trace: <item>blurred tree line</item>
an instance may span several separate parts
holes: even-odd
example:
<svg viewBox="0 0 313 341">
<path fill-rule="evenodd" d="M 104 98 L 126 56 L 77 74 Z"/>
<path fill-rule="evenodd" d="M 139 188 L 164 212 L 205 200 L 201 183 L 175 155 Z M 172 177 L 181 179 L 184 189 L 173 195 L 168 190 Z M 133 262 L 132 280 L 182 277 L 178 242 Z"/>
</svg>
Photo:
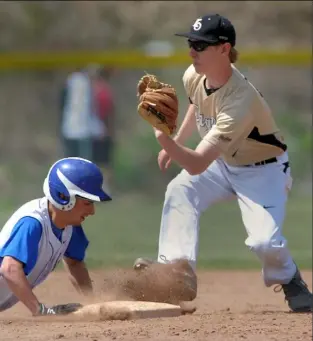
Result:
<svg viewBox="0 0 313 341">
<path fill-rule="evenodd" d="M 292 48 L 311 45 L 311 31 L 312 3 L 308 1 L 186 1 L 179 2 L 175 1 L 64 1 L 1 1 L 0 24 L 1 29 L 0 50 L 4 51 L 21 50 L 46 50 L 57 49 L 68 50 L 117 48 L 121 47 L 136 48 L 152 39 L 161 39 L 172 40 L 174 44 L 180 44 L 181 40 L 174 39 L 173 33 L 179 30 L 184 30 L 191 25 L 194 18 L 208 12 L 218 12 L 230 17 L 236 27 L 238 34 L 238 45 L 248 47 L 259 47 Z"/>
</svg>

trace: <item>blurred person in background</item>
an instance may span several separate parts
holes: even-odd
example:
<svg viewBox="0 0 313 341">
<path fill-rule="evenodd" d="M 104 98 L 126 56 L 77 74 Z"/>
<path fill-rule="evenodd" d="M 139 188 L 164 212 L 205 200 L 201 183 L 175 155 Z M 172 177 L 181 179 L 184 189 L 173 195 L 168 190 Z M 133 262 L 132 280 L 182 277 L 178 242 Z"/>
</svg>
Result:
<svg viewBox="0 0 313 341">
<path fill-rule="evenodd" d="M 82 224 L 88 217 L 95 214 L 95 202 L 111 201 L 111 197 L 105 189 L 105 183 L 101 170 L 93 163 L 88 160 L 77 158 L 64 158 L 52 165 L 44 182 L 43 189 L 44 197 L 29 201 L 16 210 L 8 220 L 0 232 L 0 312 L 9 309 L 20 301 L 26 306 L 33 316 L 67 314 L 77 310 L 82 306 L 78 303 L 72 303 L 52 306 L 48 307 L 40 301 L 34 293 L 32 289 L 43 283 L 62 259 L 70 280 L 77 291 L 81 294 L 89 296 L 93 293 L 92 283 L 84 261 L 89 242 L 84 232 Z"/>
<path fill-rule="evenodd" d="M 114 120 L 115 122 L 115 102 L 112 90 L 109 82 L 114 71 L 110 68 L 102 67 L 97 69 L 93 78 L 93 88 L 94 96 L 93 94 L 95 112 L 101 132 L 99 135 L 94 137 L 93 142 L 93 161 L 100 166 L 108 182 L 111 183 L 112 179 L 112 171 L 113 153 L 115 133 Z"/>
<path fill-rule="evenodd" d="M 76 156 L 92 160 L 93 156 L 93 139 L 98 138 L 103 135 L 103 127 L 95 112 L 93 80 L 97 71 L 97 67 L 93 65 L 89 65 L 85 68 L 76 70 L 68 75 L 64 86 L 61 91 L 60 108 L 61 119 L 60 126 L 64 157 Z"/>
</svg>

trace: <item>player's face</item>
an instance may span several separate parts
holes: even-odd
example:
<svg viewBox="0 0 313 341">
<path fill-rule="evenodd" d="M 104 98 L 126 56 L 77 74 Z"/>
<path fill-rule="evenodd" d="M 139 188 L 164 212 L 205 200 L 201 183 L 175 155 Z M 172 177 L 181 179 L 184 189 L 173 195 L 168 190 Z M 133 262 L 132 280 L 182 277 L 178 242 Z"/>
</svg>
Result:
<svg viewBox="0 0 313 341">
<path fill-rule="evenodd" d="M 76 224 L 78 225 L 82 223 L 88 216 L 96 214 L 95 213 L 95 211 L 94 202 L 91 201 L 83 198 L 77 197 L 76 199 L 76 203 L 72 210 L 68 211 L 69 215 L 68 219 L 72 221 L 68 224 L 74 225 Z"/>
<path fill-rule="evenodd" d="M 189 54 L 192 59 L 196 72 L 200 74 L 209 74 L 217 68 L 220 64 L 223 59 L 228 58 L 225 60 L 228 60 L 230 45 L 228 44 L 213 45 L 209 45 L 205 42 L 197 41 L 190 41 L 189 39 L 188 43 L 190 48 L 190 52 Z"/>
</svg>

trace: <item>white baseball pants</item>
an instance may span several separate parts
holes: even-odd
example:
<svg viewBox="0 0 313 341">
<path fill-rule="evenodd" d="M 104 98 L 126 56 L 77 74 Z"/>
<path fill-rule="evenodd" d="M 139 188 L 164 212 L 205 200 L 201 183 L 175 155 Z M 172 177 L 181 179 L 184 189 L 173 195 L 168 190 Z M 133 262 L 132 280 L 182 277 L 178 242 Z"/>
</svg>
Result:
<svg viewBox="0 0 313 341">
<path fill-rule="evenodd" d="M 288 195 L 288 191 L 291 187 L 290 167 L 286 170 L 284 163 L 289 160 L 286 153 L 278 158 L 278 162 L 260 166 L 240 167 L 229 166 L 220 159 L 211 164 L 208 169 L 199 175 L 193 176 L 184 170 L 174 179 L 170 182 L 167 188 L 162 214 L 159 242 L 158 261 L 164 263 L 164 258 L 169 261 L 180 258 L 187 258 L 195 270 L 198 250 L 199 228 L 199 220 L 201 213 L 207 209 L 214 203 L 228 199 L 232 197 L 237 198 L 245 228 L 248 236 L 245 243 L 251 250 L 255 252 L 262 264 L 262 272 L 265 285 L 282 284 L 288 283 L 296 272 L 296 266 L 287 247 L 287 242 L 281 233 L 285 215 L 285 207 Z"/>
</svg>

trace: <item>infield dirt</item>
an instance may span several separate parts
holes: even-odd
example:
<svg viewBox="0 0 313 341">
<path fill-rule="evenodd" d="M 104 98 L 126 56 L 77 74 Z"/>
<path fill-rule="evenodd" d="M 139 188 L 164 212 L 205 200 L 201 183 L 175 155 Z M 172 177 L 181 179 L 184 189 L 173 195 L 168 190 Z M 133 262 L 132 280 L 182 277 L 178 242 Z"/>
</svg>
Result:
<svg viewBox="0 0 313 341">
<path fill-rule="evenodd" d="M 312 314 L 296 314 L 290 313 L 282 293 L 274 293 L 272 288 L 264 288 L 260 272 L 250 271 L 199 271 L 198 275 L 199 281 L 199 292 L 196 301 L 197 310 L 194 314 L 168 318 L 159 318 L 121 321 L 117 320 L 100 321 L 94 322 L 57 320 L 32 318 L 27 310 L 20 303 L 11 309 L 0 314 L 0 341 L 14 340 L 33 341 L 67 340 L 100 341 L 118 340 L 125 341 L 145 340 L 176 341 L 235 341 L 239 340 L 264 341 L 307 341 L 312 340 Z M 35 291 L 42 302 L 52 304 L 81 301 L 81 299 L 72 287 L 64 272 L 60 271 L 52 274 L 46 282 Z M 100 290 L 103 280 L 110 277 L 110 271 L 97 270 L 91 272 L 96 290 Z M 302 275 L 312 290 L 312 272 L 304 271 Z"/>
</svg>

